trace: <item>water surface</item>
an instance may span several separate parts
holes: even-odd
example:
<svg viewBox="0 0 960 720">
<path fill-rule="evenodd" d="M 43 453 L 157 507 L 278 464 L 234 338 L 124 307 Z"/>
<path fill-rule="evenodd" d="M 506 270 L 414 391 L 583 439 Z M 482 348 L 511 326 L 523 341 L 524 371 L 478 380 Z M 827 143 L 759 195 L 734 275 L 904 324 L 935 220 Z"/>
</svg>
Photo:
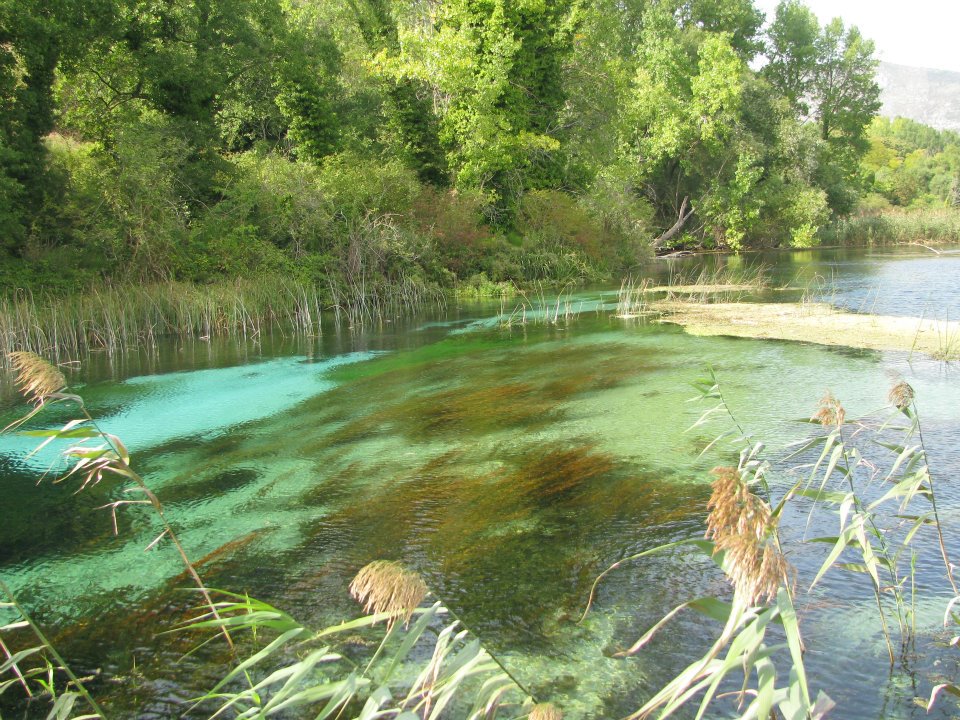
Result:
<svg viewBox="0 0 960 720">
<path fill-rule="evenodd" d="M 264 337 L 259 343 L 170 343 L 152 353 L 85 362 L 72 378 L 103 427 L 125 439 L 137 467 L 159 496 L 210 585 L 249 592 L 318 627 L 360 613 L 345 592 L 351 576 L 371 559 L 397 559 L 421 572 L 430 586 L 530 691 L 563 705 L 568 718 L 623 717 L 709 643 L 718 627 L 685 615 L 634 658 L 613 657 L 676 603 L 706 593 L 726 593 L 726 585 L 711 563 L 685 551 L 654 558 L 616 572 L 601 586 L 596 607 L 583 624 L 576 623 L 594 578 L 612 562 L 660 543 L 702 535 L 712 466 L 737 461 L 729 447 L 699 454 L 725 422 L 687 431 L 703 410 L 689 384 L 712 365 L 739 422 L 766 445 L 769 459 L 782 461 L 787 445 L 811 431 L 802 423 L 827 389 L 843 400 L 849 417 L 883 419 L 888 387 L 902 377 L 916 388 L 932 467 L 945 480 L 960 471 L 960 396 L 955 367 L 919 356 L 770 341 L 688 337 L 677 327 L 612 317 L 615 292 L 602 287 L 575 292 L 570 322 L 501 326 L 501 302 L 452 305 L 443 311 L 355 334 L 328 333 L 311 341 Z M 174 552 L 164 545 L 143 551 L 159 531 L 150 513 L 134 507 L 120 513 L 117 536 L 102 505 L 117 497 L 108 482 L 75 496 L 76 485 L 36 481 L 56 460 L 55 452 L 26 458 L 27 438 L 3 437 L 0 464 L 0 573 L 82 671 L 100 673 L 93 687 L 118 716 L 169 717 L 216 682 L 227 660 L 213 651 L 183 660 L 184 641 L 157 635 L 183 615 L 187 582 Z M 920 641 L 903 665 L 890 672 L 868 588 L 860 577 L 835 572 L 800 606 L 813 684 L 837 700 L 843 718 L 928 717 L 914 702 L 942 675 L 954 672 L 949 653 L 933 647 L 947 594 L 930 537 L 919 537 Z M 760 296 L 823 299 L 856 311 L 956 319 L 960 316 L 959 256 L 918 251 L 813 251 L 663 262 L 644 271 L 663 279 L 715 268 L 765 264 L 772 289 Z M 947 481 L 940 484 L 949 544 L 959 550 L 960 492 Z M 799 504 L 783 523 L 792 539 L 835 531 L 827 514 L 805 529 L 807 508 Z M 794 543 L 790 554 L 804 584 L 824 554 L 823 545 Z M 774 485 L 787 487 L 800 460 L 779 463 Z M 949 701 L 929 716 L 949 717 Z"/>
</svg>

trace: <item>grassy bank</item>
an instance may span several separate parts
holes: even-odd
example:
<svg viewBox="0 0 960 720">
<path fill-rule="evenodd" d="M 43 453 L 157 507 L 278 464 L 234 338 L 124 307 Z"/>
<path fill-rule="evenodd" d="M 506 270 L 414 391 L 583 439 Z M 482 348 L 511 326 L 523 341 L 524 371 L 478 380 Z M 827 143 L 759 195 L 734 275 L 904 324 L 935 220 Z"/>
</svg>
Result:
<svg viewBox="0 0 960 720">
<path fill-rule="evenodd" d="M 931 209 L 891 210 L 878 213 L 854 215 L 839 219 L 821 231 L 822 245 L 857 245 L 960 242 L 960 209 L 944 208 L 929 208 Z"/>
</svg>

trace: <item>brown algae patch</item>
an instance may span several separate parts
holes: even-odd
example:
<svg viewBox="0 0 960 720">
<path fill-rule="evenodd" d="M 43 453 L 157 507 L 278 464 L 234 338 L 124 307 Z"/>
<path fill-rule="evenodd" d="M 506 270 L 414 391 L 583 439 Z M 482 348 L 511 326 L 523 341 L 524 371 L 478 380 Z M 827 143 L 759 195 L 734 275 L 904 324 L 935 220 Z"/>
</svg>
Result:
<svg viewBox="0 0 960 720">
<path fill-rule="evenodd" d="M 797 341 L 828 345 L 880 350 L 918 351 L 942 360 L 960 359 L 960 323 L 909 317 L 884 316 L 844 312 L 826 304 L 794 303 L 732 303 L 698 304 L 662 301 L 655 306 L 663 314 L 662 321 L 681 325 L 688 333 L 698 336 L 726 336 Z"/>
</svg>

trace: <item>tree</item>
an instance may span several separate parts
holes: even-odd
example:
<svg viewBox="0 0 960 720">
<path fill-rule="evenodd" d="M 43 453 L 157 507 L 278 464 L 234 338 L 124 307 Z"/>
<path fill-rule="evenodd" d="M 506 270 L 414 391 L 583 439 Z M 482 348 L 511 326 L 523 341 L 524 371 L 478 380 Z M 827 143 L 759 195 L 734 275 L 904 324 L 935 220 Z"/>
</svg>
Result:
<svg viewBox="0 0 960 720">
<path fill-rule="evenodd" d="M 563 65 L 570 52 L 572 35 L 577 20 L 576 1 L 550 2 L 543 0 L 449 0 L 437 9 L 436 23 L 406 31 L 403 71 L 430 83 L 440 116 L 440 137 L 457 187 L 481 190 L 487 195 L 493 208 L 510 212 L 525 189 L 556 185 L 559 169 L 558 116 L 565 103 Z"/>
<path fill-rule="evenodd" d="M 763 13 L 755 7 L 752 0 L 687 0 L 681 2 L 677 10 L 682 26 L 692 25 L 711 33 L 728 33 L 730 45 L 742 59 L 749 61 L 763 48 L 758 35 L 764 19 Z"/>
<path fill-rule="evenodd" d="M 872 42 L 863 38 L 856 26 L 846 29 L 838 17 L 821 29 L 812 13 L 798 0 L 785 0 L 779 4 L 769 32 L 770 61 L 762 73 L 788 99 L 799 118 L 815 122 L 824 145 L 820 152 L 816 181 L 826 191 L 831 209 L 842 214 L 851 210 L 860 192 L 859 162 L 870 146 L 865 132 L 880 106 L 878 85 L 875 80 L 876 61 Z"/>
<path fill-rule="evenodd" d="M 743 91 L 748 68 L 734 47 L 730 33 L 692 33 L 679 27 L 675 17 L 668 12 L 651 10 L 646 17 L 632 94 L 619 121 L 623 156 L 632 164 L 648 198 L 658 210 L 665 230 L 655 242 L 668 245 L 695 216 L 705 231 L 719 242 L 738 247 L 758 216 L 753 190 L 760 176 L 756 153 L 743 139 L 741 129 Z"/>
<path fill-rule="evenodd" d="M 762 74 L 790 103 L 796 113 L 805 117 L 809 112 L 808 102 L 817 68 L 819 50 L 817 46 L 820 30 L 816 16 L 799 0 L 784 0 L 777 5 L 774 19 L 768 31 L 767 63 L 762 70 Z"/>
<path fill-rule="evenodd" d="M 0 246 L 14 252 L 20 252 L 29 233 L 32 219 L 39 211 L 48 190 L 43 139 L 54 127 L 55 104 L 53 90 L 56 70 L 62 59 L 78 53 L 88 39 L 101 28 L 111 13 L 111 5 L 100 0 L 84 3 L 73 0 L 0 0 L 0 190 L 0 222 L 5 230 Z"/>
<path fill-rule="evenodd" d="M 417 173 L 420 179 L 435 185 L 443 185 L 447 180 L 446 160 L 439 138 L 439 119 L 433 107 L 431 88 L 425 79 L 407 74 L 386 71 L 379 74 L 384 86 L 383 120 L 387 131 L 382 134 L 393 140 L 389 149 Z M 397 20 L 388 0 L 348 0 L 348 4 L 354 15 L 358 28 L 370 54 L 375 57 L 380 56 L 390 64 L 395 64 L 401 54 L 400 34 Z M 430 19 L 420 16 L 416 21 L 429 23 Z"/>
<path fill-rule="evenodd" d="M 880 90 L 874 78 L 878 62 L 874 57 L 874 45 L 872 41 L 864 39 L 855 26 L 845 31 L 843 21 L 836 17 L 823 30 L 817 42 L 817 62 L 813 85 L 813 91 L 816 104 L 816 116 L 823 140 L 838 146 L 847 146 L 861 153 L 867 149 L 866 134 L 867 128 L 880 107 Z"/>
</svg>

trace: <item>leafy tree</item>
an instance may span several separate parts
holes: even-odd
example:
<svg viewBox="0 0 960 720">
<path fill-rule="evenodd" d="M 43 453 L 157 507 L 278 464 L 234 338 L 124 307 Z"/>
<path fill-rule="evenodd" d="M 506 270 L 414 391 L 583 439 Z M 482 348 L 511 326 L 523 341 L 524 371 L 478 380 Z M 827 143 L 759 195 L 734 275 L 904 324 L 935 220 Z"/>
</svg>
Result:
<svg viewBox="0 0 960 720">
<path fill-rule="evenodd" d="M 752 0 L 687 0 L 679 5 L 677 13 L 681 21 L 681 26 L 694 26 L 711 33 L 727 33 L 731 47 L 745 60 L 751 60 L 763 47 L 758 35 L 764 19 L 763 13 L 755 7 Z"/>
<path fill-rule="evenodd" d="M 647 16 L 642 41 L 640 62 L 633 85 L 633 93 L 621 119 L 623 149 L 643 183 L 648 197 L 660 211 L 666 230 L 657 241 L 665 244 L 672 240 L 696 213 L 702 227 L 720 241 L 738 245 L 758 209 L 735 210 L 730 203 L 744 204 L 752 195 L 751 190 L 758 176 L 752 151 L 741 143 L 737 128 L 740 123 L 744 82 L 748 68 L 731 44 L 730 34 L 705 34 L 692 53 L 687 50 L 687 36 L 676 24 L 674 18 L 663 12 Z"/>
<path fill-rule="evenodd" d="M 818 42 L 820 30 L 815 14 L 799 0 L 784 0 L 777 5 L 774 18 L 768 31 L 767 63 L 761 73 L 789 101 L 795 112 L 802 116 L 807 116 L 809 112 L 809 102 L 817 69 L 819 53 Z"/>
<path fill-rule="evenodd" d="M 446 159 L 439 138 L 439 119 L 433 107 L 431 89 L 424 79 L 401 73 L 382 72 L 380 76 L 385 86 L 385 107 L 384 120 L 390 134 L 397 139 L 389 145 L 394 154 L 403 158 L 408 165 L 416 171 L 421 180 L 436 185 L 444 184 L 447 179 Z M 357 25 L 370 53 L 375 56 L 380 56 L 395 63 L 401 54 L 400 37 L 398 22 L 388 0 L 349 0 L 348 4 L 353 12 Z M 413 21 L 430 21 L 420 16 Z"/>
<path fill-rule="evenodd" d="M 493 205 L 503 210 L 515 205 L 524 189 L 556 183 L 560 165 L 557 119 L 564 104 L 563 64 L 571 48 L 570 40 L 577 19 L 575 2 L 546 2 L 542 0 L 450 0 L 438 8 L 436 25 L 408 30 L 404 71 L 431 83 L 440 113 L 440 136 L 457 188 L 476 188 L 486 192 Z"/>
<path fill-rule="evenodd" d="M 56 69 L 61 60 L 75 55 L 91 35 L 97 32 L 110 15 L 110 4 L 100 0 L 84 3 L 74 0 L 0 0 L 0 137 L 0 187 L 3 191 L 0 203 L 0 221 L 5 229 L 2 247 L 20 253 L 49 188 L 45 168 L 45 152 L 42 140 L 55 126 L 55 105 L 53 91 Z"/>
<path fill-rule="evenodd" d="M 816 104 L 816 116 L 823 139 L 836 146 L 849 147 L 859 152 L 866 151 L 866 129 L 880 107 L 880 90 L 874 77 L 878 62 L 874 57 L 874 45 L 872 41 L 864 39 L 855 26 L 845 31 L 843 21 L 836 17 L 823 30 L 817 43 L 818 59 L 813 87 Z"/>
<path fill-rule="evenodd" d="M 876 61 L 872 42 L 863 38 L 856 26 L 846 29 L 838 17 L 821 29 L 812 13 L 799 0 L 785 0 L 778 5 L 775 18 L 769 31 L 770 61 L 763 71 L 764 76 L 788 99 L 798 116 L 815 121 L 825 146 L 820 153 L 817 181 L 826 191 L 831 208 L 840 214 L 851 210 L 859 194 L 859 160 L 870 146 L 865 131 L 879 109 L 879 88 L 875 80 Z"/>
</svg>

